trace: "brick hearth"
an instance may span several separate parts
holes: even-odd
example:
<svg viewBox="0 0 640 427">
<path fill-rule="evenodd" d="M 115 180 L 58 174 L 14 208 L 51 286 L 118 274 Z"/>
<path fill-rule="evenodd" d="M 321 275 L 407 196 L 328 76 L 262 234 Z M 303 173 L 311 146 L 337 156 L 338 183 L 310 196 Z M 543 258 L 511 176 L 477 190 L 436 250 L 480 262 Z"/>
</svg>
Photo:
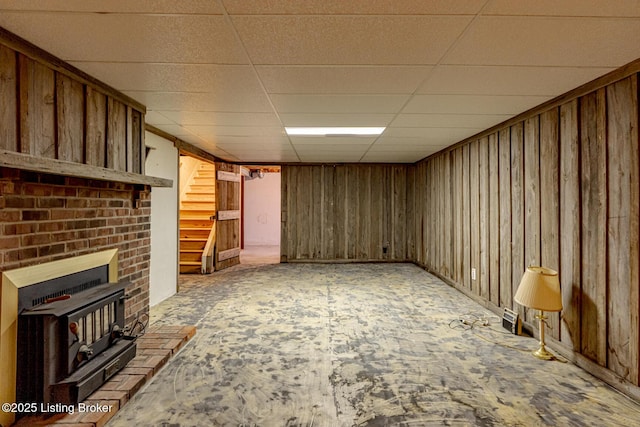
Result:
<svg viewBox="0 0 640 427">
<path fill-rule="evenodd" d="M 57 414 L 45 414 L 20 419 L 14 426 L 18 427 L 58 425 L 68 427 L 100 427 L 105 425 L 123 405 L 127 403 L 141 387 L 151 379 L 169 360 L 176 353 L 195 335 L 197 329 L 193 326 L 159 326 L 150 328 L 137 342 L 137 355 L 129 364 L 84 401 L 84 405 L 99 405 L 103 408 L 111 408 L 105 412 L 97 411 L 81 413 L 77 411 L 72 414 L 65 413 Z"/>
</svg>

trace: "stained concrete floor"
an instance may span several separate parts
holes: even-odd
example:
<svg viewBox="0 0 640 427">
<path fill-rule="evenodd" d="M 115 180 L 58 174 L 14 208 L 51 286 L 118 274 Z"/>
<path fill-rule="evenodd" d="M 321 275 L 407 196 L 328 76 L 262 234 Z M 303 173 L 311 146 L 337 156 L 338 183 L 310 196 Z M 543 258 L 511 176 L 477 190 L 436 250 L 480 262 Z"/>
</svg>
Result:
<svg viewBox="0 0 640 427">
<path fill-rule="evenodd" d="M 535 360 L 529 352 L 537 347 L 534 339 L 506 334 L 498 317 L 412 264 L 244 264 L 207 276 L 181 276 L 182 292 L 151 309 L 152 324 L 197 325 L 197 335 L 176 357 L 108 423 L 108 427 L 151 426 L 563 426 L 639 426 L 640 406 L 572 364 Z M 477 322 L 473 329 L 459 322 L 460 317 Z"/>
</svg>

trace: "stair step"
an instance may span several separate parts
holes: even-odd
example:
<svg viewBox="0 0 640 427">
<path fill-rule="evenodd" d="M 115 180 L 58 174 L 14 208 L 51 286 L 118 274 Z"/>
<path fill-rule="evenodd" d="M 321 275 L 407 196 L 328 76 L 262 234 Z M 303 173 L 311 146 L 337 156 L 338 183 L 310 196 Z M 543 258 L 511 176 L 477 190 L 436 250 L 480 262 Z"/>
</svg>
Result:
<svg viewBox="0 0 640 427">
<path fill-rule="evenodd" d="M 215 194 L 213 193 L 208 193 L 200 192 L 202 193 L 194 192 L 186 192 L 183 201 L 208 201 L 214 203 L 215 203 Z"/>
<path fill-rule="evenodd" d="M 205 241 L 208 239 L 209 233 L 210 230 L 189 230 L 181 229 L 180 232 L 180 239 L 195 239 L 207 242 Z"/>
<path fill-rule="evenodd" d="M 201 274 L 201 265 L 199 262 L 198 265 L 182 265 L 181 263 L 179 270 L 180 274 Z"/>
<path fill-rule="evenodd" d="M 204 219 L 182 218 L 180 220 L 180 228 L 187 228 L 185 229 L 194 228 L 211 229 L 214 223 L 213 221 L 208 218 Z"/>
<path fill-rule="evenodd" d="M 190 219 L 207 220 L 211 221 L 211 217 L 215 217 L 215 211 L 209 210 L 198 210 L 194 209 L 190 210 L 184 210 L 180 209 L 180 219 Z"/>
<path fill-rule="evenodd" d="M 181 204 L 181 210 L 208 210 L 215 211 L 215 203 L 210 201 L 202 200 L 183 200 Z"/>
<path fill-rule="evenodd" d="M 180 238 L 180 251 L 198 251 L 202 252 L 202 250 L 206 244 L 206 239 L 184 238 Z"/>
<path fill-rule="evenodd" d="M 180 257 L 180 263 L 189 262 L 201 263 L 201 252 L 182 252 L 181 250 Z"/>
</svg>

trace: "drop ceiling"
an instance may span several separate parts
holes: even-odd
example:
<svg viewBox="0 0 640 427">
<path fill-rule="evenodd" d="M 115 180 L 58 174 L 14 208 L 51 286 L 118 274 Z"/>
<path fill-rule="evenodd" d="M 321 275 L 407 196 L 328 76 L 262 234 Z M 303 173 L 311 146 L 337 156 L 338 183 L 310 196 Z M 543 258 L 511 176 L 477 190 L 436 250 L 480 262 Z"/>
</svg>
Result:
<svg viewBox="0 0 640 427">
<path fill-rule="evenodd" d="M 0 0 L 0 25 L 146 105 L 146 122 L 221 158 L 237 162 L 287 163 L 292 162 L 414 162 L 617 68 L 640 57 L 640 1 L 636 0 L 487 0 L 136 0 Z M 380 137 L 290 137 L 285 134 L 284 126 L 386 126 Z"/>
</svg>

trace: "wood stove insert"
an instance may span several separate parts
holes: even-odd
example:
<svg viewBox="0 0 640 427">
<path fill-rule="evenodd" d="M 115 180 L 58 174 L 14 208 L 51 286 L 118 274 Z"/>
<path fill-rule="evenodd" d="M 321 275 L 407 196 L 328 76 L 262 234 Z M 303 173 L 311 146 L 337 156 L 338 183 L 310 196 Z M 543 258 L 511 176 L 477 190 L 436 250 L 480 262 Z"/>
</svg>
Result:
<svg viewBox="0 0 640 427">
<path fill-rule="evenodd" d="M 57 278 L 19 289 L 18 298 L 18 328 L 16 402 L 31 402 L 76 404 L 82 401 L 128 363 L 136 354 L 135 337 L 125 335 L 124 312 L 126 282 L 108 283 L 109 273 L 108 264 Z"/>
</svg>

